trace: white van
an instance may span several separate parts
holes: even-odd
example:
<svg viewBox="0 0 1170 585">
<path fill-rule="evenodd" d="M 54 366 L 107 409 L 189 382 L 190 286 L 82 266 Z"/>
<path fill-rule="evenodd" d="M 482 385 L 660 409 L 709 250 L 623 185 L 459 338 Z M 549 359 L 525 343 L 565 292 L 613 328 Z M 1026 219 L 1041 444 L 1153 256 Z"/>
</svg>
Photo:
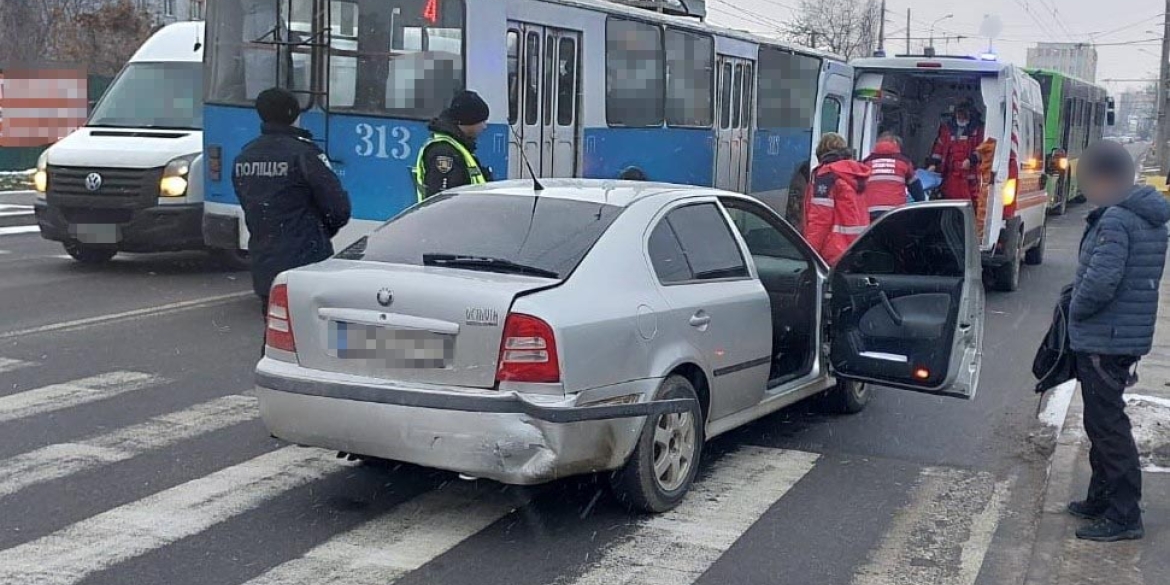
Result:
<svg viewBox="0 0 1170 585">
<path fill-rule="evenodd" d="M 855 60 L 852 140 L 861 159 L 870 153 L 880 133 L 888 130 L 902 137 L 904 154 L 919 167 L 926 166 L 941 125 L 948 123 L 956 105 L 973 102 L 977 113 L 976 121 L 983 124 L 985 138 L 996 141 L 989 182 L 980 184 L 982 197 L 977 212 L 983 260 L 997 289 L 1012 292 L 1019 287 L 1022 263 L 1035 265 L 1043 262 L 1047 195 L 1044 182 L 1044 108 L 1039 84 L 1018 67 L 984 58 L 899 56 Z"/>
<path fill-rule="evenodd" d="M 35 210 L 42 237 L 63 243 L 67 253 L 84 264 L 105 262 L 119 252 L 153 252 L 204 249 L 202 233 L 203 202 L 199 171 L 202 149 L 202 68 L 204 25 L 200 22 L 181 22 L 164 27 L 148 39 L 125 66 L 93 110 L 87 124 L 46 150 L 38 161 L 36 179 L 38 194 Z"/>
</svg>

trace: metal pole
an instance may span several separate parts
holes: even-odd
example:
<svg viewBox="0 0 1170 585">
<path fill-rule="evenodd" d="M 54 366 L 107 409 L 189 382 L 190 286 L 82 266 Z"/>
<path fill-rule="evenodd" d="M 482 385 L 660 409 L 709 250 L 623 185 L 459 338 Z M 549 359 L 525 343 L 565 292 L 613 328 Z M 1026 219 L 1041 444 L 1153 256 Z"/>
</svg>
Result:
<svg viewBox="0 0 1170 585">
<path fill-rule="evenodd" d="M 1157 141 L 1155 146 L 1160 172 L 1164 175 L 1170 172 L 1170 120 L 1170 78 L 1170 0 L 1166 0 L 1166 10 L 1163 33 L 1159 80 L 1157 90 L 1157 130 Z"/>
<path fill-rule="evenodd" d="M 911 20 L 911 11 L 908 7 L 907 11 L 906 30 L 906 52 L 908 55 L 912 53 L 910 45 L 910 38 L 911 30 L 910 32 Z"/>
<path fill-rule="evenodd" d="M 886 18 L 886 0 L 882 0 L 880 10 L 879 29 L 878 50 L 884 54 L 885 16 Z"/>
</svg>

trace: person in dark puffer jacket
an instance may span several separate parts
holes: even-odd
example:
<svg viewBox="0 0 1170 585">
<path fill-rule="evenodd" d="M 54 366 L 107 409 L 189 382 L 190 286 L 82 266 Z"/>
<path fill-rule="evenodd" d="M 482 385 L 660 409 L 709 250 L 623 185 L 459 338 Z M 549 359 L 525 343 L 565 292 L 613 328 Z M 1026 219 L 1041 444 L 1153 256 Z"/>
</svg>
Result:
<svg viewBox="0 0 1170 585">
<path fill-rule="evenodd" d="M 1102 141 L 1090 146 L 1081 156 L 1076 175 L 1087 200 L 1099 206 L 1087 216 L 1088 225 L 1082 239 L 1070 306 L 1069 338 L 1084 402 L 1084 425 L 1091 442 L 1090 461 L 1092 473 L 1087 499 L 1069 504 L 1069 513 L 1095 521 L 1077 531 L 1078 538 L 1097 541 L 1140 539 L 1144 534 L 1139 503 L 1141 496 L 1141 473 L 1139 456 L 1125 409 L 1124 390 L 1136 382 L 1135 368 L 1139 359 L 1151 351 L 1157 316 L 1159 288 L 1166 260 L 1170 203 L 1152 187 L 1134 185 L 1135 165 L 1127 150 L 1115 143 Z"/>
</svg>

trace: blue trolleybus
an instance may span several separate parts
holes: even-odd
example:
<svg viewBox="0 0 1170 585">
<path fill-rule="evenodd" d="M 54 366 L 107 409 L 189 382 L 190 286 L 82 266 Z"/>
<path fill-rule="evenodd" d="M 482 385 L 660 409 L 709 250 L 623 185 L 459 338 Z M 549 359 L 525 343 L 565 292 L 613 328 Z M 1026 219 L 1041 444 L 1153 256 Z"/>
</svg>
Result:
<svg viewBox="0 0 1170 585">
<path fill-rule="evenodd" d="M 427 124 L 458 89 L 478 91 L 492 107 L 489 127 L 479 141 L 478 155 L 498 179 L 526 177 L 525 157 L 539 177 L 617 178 L 626 169 L 639 168 L 649 180 L 708 186 L 753 194 L 782 211 L 793 172 L 813 157 L 814 141 L 824 132 L 847 129 L 853 70 L 839 58 L 705 23 L 701 0 L 450 0 L 220 0 L 210 4 L 207 22 L 203 171 L 205 198 L 204 236 L 210 247 L 246 250 L 247 234 L 231 183 L 231 161 L 260 128 L 252 101 L 262 89 L 281 85 L 299 94 L 304 110 L 300 125 L 314 133 L 352 197 L 355 221 L 337 237 L 341 246 L 417 202 L 410 171 L 428 135 Z"/>
</svg>

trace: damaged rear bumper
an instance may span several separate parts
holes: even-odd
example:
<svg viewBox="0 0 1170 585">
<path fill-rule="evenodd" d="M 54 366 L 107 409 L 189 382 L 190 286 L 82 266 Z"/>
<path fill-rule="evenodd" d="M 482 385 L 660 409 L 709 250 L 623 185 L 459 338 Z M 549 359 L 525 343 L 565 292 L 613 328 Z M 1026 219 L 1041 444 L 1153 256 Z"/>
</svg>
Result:
<svg viewBox="0 0 1170 585">
<path fill-rule="evenodd" d="M 648 401 L 662 380 L 641 380 L 569 396 L 546 396 L 484 390 L 414 388 L 372 379 L 321 372 L 265 358 L 257 367 L 256 382 L 262 420 L 274 436 L 298 444 L 411 463 L 514 484 L 537 484 L 569 476 L 611 470 L 621 467 L 633 450 L 647 415 L 687 410 L 689 400 Z M 608 397 L 638 395 L 640 403 L 599 406 L 579 406 L 584 402 Z"/>
</svg>

